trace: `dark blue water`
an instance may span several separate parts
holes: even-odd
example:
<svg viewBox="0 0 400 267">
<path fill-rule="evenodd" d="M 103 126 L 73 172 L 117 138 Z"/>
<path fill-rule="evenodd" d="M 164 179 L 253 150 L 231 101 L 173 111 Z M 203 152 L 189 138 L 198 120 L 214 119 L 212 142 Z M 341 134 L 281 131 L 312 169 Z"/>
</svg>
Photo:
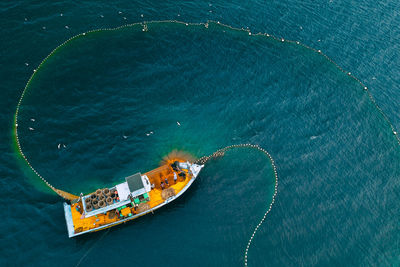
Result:
<svg viewBox="0 0 400 267">
<path fill-rule="evenodd" d="M 267 149 L 275 159 L 280 179 L 278 197 L 271 212 L 255 238 L 249 252 L 249 265 L 261 266 L 399 266 L 399 146 L 389 126 L 360 85 L 319 54 L 300 46 L 212 24 L 208 27 L 169 23 L 152 23 L 144 33 L 140 25 L 115 31 L 91 33 L 68 43 L 47 60 L 34 77 L 20 110 L 19 134 L 23 149 L 35 168 L 55 186 L 74 193 L 89 192 L 97 187 L 111 185 L 126 175 L 138 171 L 144 172 L 157 166 L 162 157 L 174 149 L 182 149 L 198 157 L 208 154 L 223 146 L 239 143 L 256 143 Z M 112 27 L 140 21 L 178 19 L 187 22 L 204 22 L 211 19 L 237 27 L 249 27 L 253 33 L 260 31 L 300 41 L 323 51 L 340 65 L 357 76 L 364 82 L 395 126 L 400 125 L 398 79 L 398 4 L 366 2 L 283 2 L 277 3 L 251 2 L 128 2 L 120 1 L 113 4 L 53 2 L 1 3 L 2 112 L 1 181 L 5 196 L 1 201 L 1 263 L 5 265 L 105 265 L 128 264 L 151 266 L 163 264 L 167 266 L 242 265 L 247 241 L 271 200 L 274 183 L 271 168 L 261 153 L 247 150 L 231 151 L 223 158 L 208 164 L 193 187 L 181 199 L 156 213 L 120 227 L 71 240 L 67 238 L 61 199 L 51 194 L 28 172 L 15 153 L 12 137 L 12 120 L 19 97 L 33 70 L 58 45 L 76 34 L 97 28 Z M 58 149 L 58 143 L 67 145 Z"/>
</svg>

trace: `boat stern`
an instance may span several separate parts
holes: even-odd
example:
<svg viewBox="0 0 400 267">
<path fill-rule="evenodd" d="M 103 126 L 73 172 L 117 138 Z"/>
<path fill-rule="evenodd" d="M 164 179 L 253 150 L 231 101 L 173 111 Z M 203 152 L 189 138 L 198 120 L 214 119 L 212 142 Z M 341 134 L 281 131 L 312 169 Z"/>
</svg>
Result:
<svg viewBox="0 0 400 267">
<path fill-rule="evenodd" d="M 71 205 L 68 204 L 64 202 L 64 210 L 66 222 L 68 233 L 68 235 L 71 239 L 71 237 L 75 236 L 73 220 L 72 218 Z"/>
</svg>

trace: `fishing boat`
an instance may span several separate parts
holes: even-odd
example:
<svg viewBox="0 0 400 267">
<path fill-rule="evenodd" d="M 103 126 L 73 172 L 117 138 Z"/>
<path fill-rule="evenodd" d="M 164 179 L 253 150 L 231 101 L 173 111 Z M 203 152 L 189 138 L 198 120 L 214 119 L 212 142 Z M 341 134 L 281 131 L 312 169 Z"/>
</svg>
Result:
<svg viewBox="0 0 400 267">
<path fill-rule="evenodd" d="M 193 183 L 204 165 L 195 164 L 188 161 L 178 159 L 174 159 L 153 170 L 143 174 L 137 173 L 127 177 L 120 183 L 110 188 L 106 188 L 98 189 L 93 193 L 86 195 L 81 194 L 78 199 L 69 203 L 64 203 L 64 209 L 69 238 L 88 233 L 101 230 L 132 220 L 149 213 L 171 202 L 183 194 Z"/>
</svg>

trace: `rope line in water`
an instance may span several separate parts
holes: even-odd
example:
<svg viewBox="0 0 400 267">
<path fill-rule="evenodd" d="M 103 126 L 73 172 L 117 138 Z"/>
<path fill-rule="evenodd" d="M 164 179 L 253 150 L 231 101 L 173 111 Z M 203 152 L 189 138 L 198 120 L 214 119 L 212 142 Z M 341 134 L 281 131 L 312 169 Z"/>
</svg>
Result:
<svg viewBox="0 0 400 267">
<path fill-rule="evenodd" d="M 270 154 L 264 149 L 257 145 L 249 144 L 240 144 L 228 146 L 218 150 L 212 154 L 208 156 L 204 156 L 195 162 L 201 164 L 205 164 L 211 159 L 212 159 L 224 156 L 225 152 L 232 149 L 239 148 L 252 148 L 260 151 L 266 155 L 269 158 L 273 168 L 275 179 L 274 193 L 272 197 L 272 200 L 262 218 L 257 225 L 254 230 L 247 244 L 244 254 L 244 265 L 248 267 L 248 251 L 253 240 L 258 230 L 261 226 L 265 220 L 267 216 L 271 210 L 274 203 L 277 195 L 278 181 L 278 177 L 276 167 L 274 160 Z"/>
<path fill-rule="evenodd" d="M 103 239 L 110 230 L 112 228 L 108 228 L 106 232 L 101 236 L 100 237 L 85 253 L 80 259 L 76 265 L 75 267 L 78 267 L 91 251 L 95 246 L 95 245 Z"/>
</svg>

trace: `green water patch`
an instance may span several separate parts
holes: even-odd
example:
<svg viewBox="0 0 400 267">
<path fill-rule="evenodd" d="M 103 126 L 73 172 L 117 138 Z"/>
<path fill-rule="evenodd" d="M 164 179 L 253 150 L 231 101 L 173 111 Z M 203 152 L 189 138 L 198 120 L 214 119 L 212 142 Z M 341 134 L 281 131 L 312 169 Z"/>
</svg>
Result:
<svg viewBox="0 0 400 267">
<path fill-rule="evenodd" d="M 12 144 L 13 151 L 14 151 L 16 156 L 17 162 L 21 170 L 28 180 L 30 184 L 32 184 L 35 188 L 36 189 L 42 192 L 50 193 L 51 194 L 55 194 L 54 191 L 49 188 L 43 181 L 39 182 L 38 181 L 39 177 L 37 175 L 30 167 L 26 159 L 23 154 L 20 153 L 20 149 L 16 138 L 14 138 Z M 12 135 L 15 136 L 16 130 L 14 126 L 13 130 Z"/>
</svg>

